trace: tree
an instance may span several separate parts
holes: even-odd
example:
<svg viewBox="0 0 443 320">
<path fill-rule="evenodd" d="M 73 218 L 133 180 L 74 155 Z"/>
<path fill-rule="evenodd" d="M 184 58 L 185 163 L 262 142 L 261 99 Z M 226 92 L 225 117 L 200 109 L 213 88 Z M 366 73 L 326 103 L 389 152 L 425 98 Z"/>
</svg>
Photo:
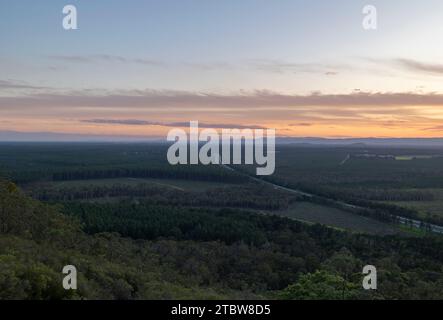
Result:
<svg viewBox="0 0 443 320">
<path fill-rule="evenodd" d="M 337 275 L 323 271 L 317 271 L 313 273 L 306 274 L 301 276 L 296 284 L 288 286 L 287 288 L 283 290 L 280 297 L 283 299 L 296 300 L 330 300 L 351 299 L 357 296 L 358 291 L 356 285 L 348 281 Z"/>
</svg>

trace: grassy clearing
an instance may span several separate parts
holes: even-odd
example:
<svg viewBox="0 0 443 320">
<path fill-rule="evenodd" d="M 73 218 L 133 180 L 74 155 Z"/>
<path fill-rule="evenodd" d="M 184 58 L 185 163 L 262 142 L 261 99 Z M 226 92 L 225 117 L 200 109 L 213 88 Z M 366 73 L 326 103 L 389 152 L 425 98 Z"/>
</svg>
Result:
<svg viewBox="0 0 443 320">
<path fill-rule="evenodd" d="M 417 159 L 431 159 L 436 158 L 436 156 L 430 155 L 404 155 L 400 156 L 395 156 L 395 160 L 405 161 L 409 161 Z M 439 155 L 438 157 L 440 157 Z"/>
<path fill-rule="evenodd" d="M 401 231 L 395 226 L 372 219 L 338 209 L 307 202 L 299 202 L 285 210 L 274 212 L 276 214 L 294 219 L 311 223 L 319 223 L 341 229 L 351 230 L 357 232 L 384 235 L 399 233 Z"/>
<path fill-rule="evenodd" d="M 399 229 L 407 233 L 412 234 L 418 236 L 425 236 L 429 234 L 424 230 L 415 228 L 414 228 L 404 225 L 399 225 Z"/>
</svg>

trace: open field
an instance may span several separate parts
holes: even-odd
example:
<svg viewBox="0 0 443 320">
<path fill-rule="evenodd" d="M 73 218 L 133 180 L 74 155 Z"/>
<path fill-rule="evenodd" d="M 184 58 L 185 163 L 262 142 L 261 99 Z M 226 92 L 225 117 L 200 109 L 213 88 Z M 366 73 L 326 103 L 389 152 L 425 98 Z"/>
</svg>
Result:
<svg viewBox="0 0 443 320">
<path fill-rule="evenodd" d="M 299 202 L 290 206 L 288 209 L 275 212 L 275 214 L 311 223 L 318 223 L 335 227 L 341 229 L 349 230 L 350 231 L 382 235 L 395 234 L 401 232 L 398 227 L 369 218 L 353 214 L 346 211 L 317 204 L 306 202 Z"/>
</svg>

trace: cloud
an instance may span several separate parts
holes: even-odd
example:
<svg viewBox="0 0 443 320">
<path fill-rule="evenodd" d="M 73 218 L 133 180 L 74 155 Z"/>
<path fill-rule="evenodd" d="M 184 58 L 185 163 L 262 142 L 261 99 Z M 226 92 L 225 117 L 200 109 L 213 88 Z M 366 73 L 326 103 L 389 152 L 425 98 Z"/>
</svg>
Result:
<svg viewBox="0 0 443 320">
<path fill-rule="evenodd" d="M 350 66 L 319 63 L 296 63 L 279 60 L 259 59 L 252 59 L 254 60 L 249 60 L 249 64 L 256 68 L 258 70 L 273 73 L 312 73 L 316 74 L 332 76 L 337 75 L 339 71 L 346 70 L 350 68 Z"/>
<path fill-rule="evenodd" d="M 128 119 L 117 120 L 111 119 L 84 119 L 79 121 L 87 123 L 104 124 L 114 124 L 135 125 L 149 125 L 162 126 L 163 124 L 159 122 L 145 121 L 144 120 Z"/>
<path fill-rule="evenodd" d="M 188 122 L 163 122 L 149 121 L 133 119 L 85 119 L 80 121 L 85 123 L 104 124 L 130 125 L 141 126 L 152 126 L 175 127 L 189 127 L 190 123 Z M 227 124 L 212 124 L 199 122 L 199 128 L 208 128 L 221 129 L 226 128 L 249 129 L 265 129 L 261 126 L 251 125 Z"/>
<path fill-rule="evenodd" d="M 427 62 L 420 61 L 413 59 L 405 58 L 383 59 L 371 58 L 367 57 L 362 60 L 375 64 L 387 66 L 398 70 L 407 71 L 415 73 L 429 74 L 434 75 L 443 75 L 443 64 Z"/>
<path fill-rule="evenodd" d="M 129 63 L 145 65 L 156 66 L 163 66 L 164 64 L 163 62 L 156 60 L 145 59 L 139 58 L 128 58 L 121 56 L 116 55 L 100 54 L 96 54 L 92 55 L 58 55 L 48 56 L 48 58 L 55 60 L 66 62 L 75 63 Z"/>
<path fill-rule="evenodd" d="M 228 70 L 250 68 L 260 71 L 271 73 L 313 73 L 322 75 L 333 76 L 338 74 L 342 70 L 349 69 L 350 66 L 319 63 L 296 63 L 279 60 L 263 59 L 250 59 L 244 60 L 238 63 L 231 63 L 224 61 L 193 62 L 185 61 L 167 62 L 151 59 L 131 58 L 117 55 L 101 54 L 92 54 L 90 55 L 55 55 L 47 56 L 47 58 L 58 61 L 73 63 L 91 64 L 98 63 L 129 63 L 154 66 L 163 66 L 172 65 L 176 67 L 183 67 L 206 71 L 215 70 Z"/>
<path fill-rule="evenodd" d="M 394 62 L 400 65 L 404 68 L 411 71 L 422 72 L 438 75 L 443 75 L 443 64 L 428 63 L 422 62 L 416 60 L 399 58 L 400 59 L 395 59 Z"/>
<path fill-rule="evenodd" d="M 283 94 L 265 90 L 258 90 L 250 92 L 241 91 L 233 94 L 222 94 L 207 92 L 175 91 L 165 90 L 149 90 L 119 91 L 115 94 L 106 92 L 99 93 L 89 90 L 61 93 L 38 93 L 14 97 L 0 97 L 0 108 L 40 107 L 77 107 L 100 108 L 172 108 L 219 108 L 232 109 L 247 108 L 251 109 L 289 107 L 351 107 L 368 106 L 381 108 L 386 107 L 431 106 L 443 106 L 443 94 L 431 92 L 427 93 L 404 92 L 400 93 L 392 92 L 354 92 L 346 94 L 324 94 L 318 91 L 308 95 L 297 95 Z"/>
<path fill-rule="evenodd" d="M 183 61 L 167 62 L 155 59 L 133 58 L 115 55 L 103 54 L 94 54 L 90 55 L 53 55 L 45 57 L 54 61 L 58 61 L 66 63 L 81 64 L 117 63 L 120 64 L 132 64 L 157 67 L 164 67 L 185 68 L 203 71 L 224 70 L 232 70 L 241 67 L 243 67 L 222 61 L 195 62 Z M 61 67 L 56 66 L 51 66 L 50 69 L 54 71 Z"/>
<path fill-rule="evenodd" d="M 297 95 L 283 94 L 265 90 L 260 90 L 248 92 L 242 91 L 230 94 L 222 94 L 211 92 L 202 92 L 159 90 L 107 91 L 86 90 L 81 91 L 58 93 L 35 93 L 19 96 L 0 96 L 0 117 L 62 119 L 87 119 L 82 123 L 108 124 L 138 126 L 164 126 L 187 127 L 190 120 L 200 120 L 203 126 L 212 128 L 240 126 L 227 123 L 237 122 L 244 124 L 250 123 L 267 126 L 283 122 L 297 124 L 308 123 L 329 125 L 334 124 L 346 125 L 369 124 L 381 124 L 393 121 L 403 127 L 406 122 L 409 127 L 430 127 L 434 123 L 438 124 L 439 110 L 443 110 L 443 94 L 436 93 L 394 92 L 373 92 L 355 91 L 345 94 L 329 94 L 317 92 L 306 95 Z M 148 121 L 142 119 L 172 119 L 186 120 L 186 122 L 164 122 Z M 245 125 L 250 129 L 256 126 Z"/>
<path fill-rule="evenodd" d="M 44 89 L 48 89 L 47 87 L 37 86 L 30 85 L 23 82 L 14 81 L 10 80 L 0 80 L 0 89 L 30 89 L 37 90 Z"/>
<path fill-rule="evenodd" d="M 238 67 L 232 64 L 226 62 L 218 61 L 214 61 L 210 62 L 206 62 L 206 63 L 201 62 L 195 63 L 197 62 L 183 62 L 179 64 L 185 67 L 201 70 L 206 70 L 204 71 L 213 70 L 232 70 Z"/>
<path fill-rule="evenodd" d="M 314 125 L 311 123 L 297 123 L 295 124 L 290 124 L 287 126 L 294 127 L 308 127 Z"/>
<path fill-rule="evenodd" d="M 422 129 L 422 130 L 429 131 L 443 131 L 443 125 L 439 125 L 439 126 L 430 127 Z"/>
</svg>

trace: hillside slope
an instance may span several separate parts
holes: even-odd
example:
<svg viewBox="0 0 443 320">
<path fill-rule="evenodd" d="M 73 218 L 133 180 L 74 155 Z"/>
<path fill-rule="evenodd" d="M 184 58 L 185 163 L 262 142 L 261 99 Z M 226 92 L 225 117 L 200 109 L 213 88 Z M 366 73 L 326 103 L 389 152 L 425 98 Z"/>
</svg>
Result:
<svg viewBox="0 0 443 320">
<path fill-rule="evenodd" d="M 222 209 L 218 211 L 191 210 L 185 211 L 123 203 L 115 207 L 79 207 L 75 209 L 85 214 L 66 216 L 60 208 L 51 206 L 25 196 L 12 182 L 0 181 L 0 299 L 242 299 L 255 298 L 312 299 L 443 299 L 443 237 L 403 238 L 395 236 L 383 237 L 351 234 L 318 225 L 310 226 L 281 217 L 260 215 L 243 211 Z M 371 292 L 361 289 L 361 269 L 366 264 L 376 264 L 379 274 L 379 290 Z M 67 291 L 62 288 L 62 270 L 65 265 L 75 265 L 78 271 L 78 291 Z M 98 229 L 100 233 L 84 233 L 81 216 L 92 217 L 87 230 Z M 161 221 L 166 222 L 173 230 L 169 231 L 163 227 Z M 116 233 L 124 231 L 126 239 Z M 189 224 L 182 214 L 189 215 Z"/>
</svg>

